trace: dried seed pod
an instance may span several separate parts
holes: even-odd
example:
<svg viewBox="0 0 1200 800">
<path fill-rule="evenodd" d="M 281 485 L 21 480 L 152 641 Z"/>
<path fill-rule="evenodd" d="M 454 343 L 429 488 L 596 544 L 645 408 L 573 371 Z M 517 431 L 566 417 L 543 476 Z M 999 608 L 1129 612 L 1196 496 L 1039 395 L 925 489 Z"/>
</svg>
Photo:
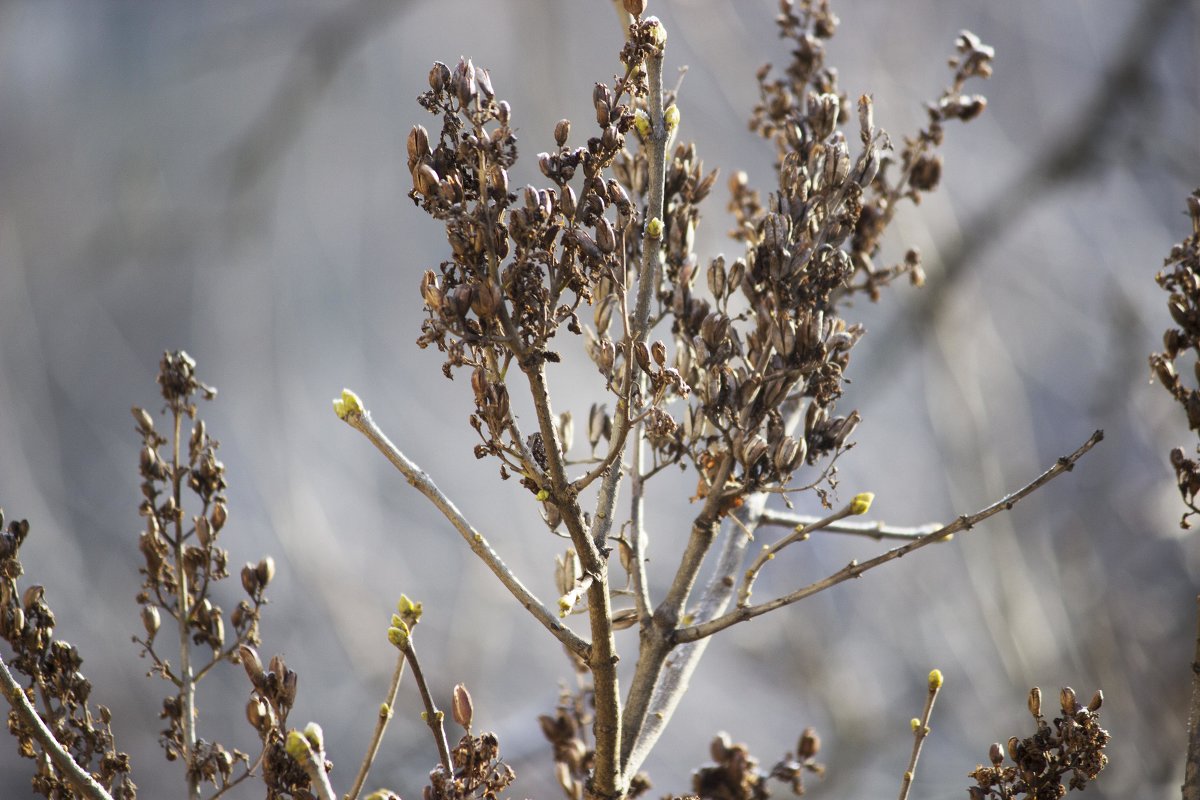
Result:
<svg viewBox="0 0 1200 800">
<path fill-rule="evenodd" d="M 261 690 L 264 685 L 265 675 L 262 663 L 255 649 L 249 645 L 243 644 L 238 647 L 238 658 L 242 665 L 255 689 Z"/>
<path fill-rule="evenodd" d="M 574 430 L 573 417 L 571 411 L 564 411 L 559 416 L 557 427 L 557 431 L 562 451 L 564 454 L 568 452 L 573 442 L 573 436 Z"/>
<path fill-rule="evenodd" d="M 410 170 L 423 159 L 431 156 L 427 129 L 420 125 L 414 125 L 407 138 L 408 165 Z"/>
<path fill-rule="evenodd" d="M 651 355 L 656 364 L 661 368 L 665 366 L 667 353 L 665 345 L 661 340 L 657 340 L 652 343 L 650 349 Z"/>
<path fill-rule="evenodd" d="M 792 437 L 784 435 L 776 444 L 772 458 L 776 470 L 782 475 L 790 474 L 799 466 L 806 454 L 806 449 L 802 440 L 798 441 Z"/>
<path fill-rule="evenodd" d="M 595 228 L 596 234 L 596 243 L 602 253 L 606 255 L 613 253 L 616 250 L 617 244 L 615 233 L 612 225 L 605 217 L 601 216 L 597 220 Z"/>
<path fill-rule="evenodd" d="M 554 130 L 554 138 L 556 143 L 559 147 L 563 147 L 568 139 L 571 125 L 570 120 L 565 118 L 558 121 Z"/>
<path fill-rule="evenodd" d="M 214 534 L 220 531 L 224 526 L 227 520 L 227 510 L 224 502 L 216 502 L 213 507 L 210 518 L 212 531 Z"/>
<path fill-rule="evenodd" d="M 257 576 L 256 566 L 248 562 L 241 571 L 241 580 L 243 588 L 249 596 L 254 597 L 258 592 L 260 588 L 260 582 Z"/>
<path fill-rule="evenodd" d="M 1004 747 L 998 742 L 994 742 L 989 749 L 989 759 L 993 766 L 998 767 L 1003 763 L 1004 757 Z"/>
<path fill-rule="evenodd" d="M 145 605 L 142 609 L 141 616 L 144 628 L 146 632 L 148 639 L 153 640 L 161 624 L 161 618 L 160 613 L 157 607 L 152 605 Z M 23 627 L 23 613 L 22 616 L 21 625 L 15 627 L 15 631 L 20 631 Z M 21 611 L 18 607 L 15 611 Z"/>
<path fill-rule="evenodd" d="M 454 686 L 452 694 L 452 714 L 455 722 L 465 729 L 469 731 L 471 727 L 473 716 L 473 705 L 471 697 L 464 684 L 460 683 Z"/>
<path fill-rule="evenodd" d="M 494 99 L 495 94 L 490 77 L 490 73 L 488 69 L 484 68 L 477 68 L 475 74 L 475 82 L 478 89 L 488 101 Z"/>
<path fill-rule="evenodd" d="M 646 343 L 639 341 L 634 346 L 634 354 L 636 363 L 642 371 L 648 374 L 652 374 L 652 370 L 650 364 L 650 356 L 649 349 Z"/>
<path fill-rule="evenodd" d="M 819 736 L 813 727 L 807 727 L 803 730 L 797 745 L 797 756 L 801 761 L 806 761 L 815 757 L 819 754 L 821 742 Z"/>
<path fill-rule="evenodd" d="M 1065 715 L 1072 715 L 1078 710 L 1078 705 L 1075 692 L 1071 687 L 1065 687 L 1060 690 L 1060 705 L 1062 710 Z"/>
<path fill-rule="evenodd" d="M 837 126 L 841 103 L 840 99 L 836 94 L 824 93 L 814 97 L 810 95 L 809 108 L 809 120 L 817 140 L 823 140 L 831 135 Z"/>
<path fill-rule="evenodd" d="M 768 445 L 765 439 L 760 434 L 754 434 L 746 440 L 742 461 L 743 465 L 748 469 L 752 467 L 767 453 Z"/>
<path fill-rule="evenodd" d="M 725 261 L 723 256 L 717 256 L 710 263 L 707 273 L 708 286 L 712 294 L 718 301 L 726 296 L 727 286 L 727 275 L 725 267 Z"/>
<path fill-rule="evenodd" d="M 644 13 L 646 6 L 646 0 L 623 0 L 623 6 L 626 11 L 633 16 L 637 17 Z"/>
<path fill-rule="evenodd" d="M 260 587 L 264 588 L 269 585 L 275 573 L 275 564 L 274 559 L 270 556 L 266 556 L 258 562 L 255 567 L 255 571 Z"/>
<path fill-rule="evenodd" d="M 1098 711 L 1101 707 L 1103 702 L 1103 694 L 1102 690 L 1097 690 L 1092 697 L 1087 706 L 1088 710 L 1094 713 Z"/>
<path fill-rule="evenodd" d="M 1019 739 L 1015 736 L 1008 738 L 1006 748 L 1008 756 L 1015 762 L 1017 761 L 1018 753 Z"/>
<path fill-rule="evenodd" d="M 1042 694 L 1040 688 L 1035 686 L 1030 691 L 1028 699 L 1028 708 L 1031 714 L 1035 719 L 1041 717 L 1042 707 Z"/>
<path fill-rule="evenodd" d="M 606 425 L 607 414 L 605 405 L 592 403 L 589 413 L 588 439 L 594 453 L 594 451 L 603 435 Z"/>
<path fill-rule="evenodd" d="M 435 61 L 430 71 L 428 79 L 431 89 L 436 93 L 441 93 L 450 81 L 451 75 L 449 68 L 443 63 Z"/>
<path fill-rule="evenodd" d="M 426 163 L 421 163 L 417 167 L 413 174 L 414 187 L 418 193 L 431 198 L 438 191 L 440 178 L 436 171 Z"/>
<path fill-rule="evenodd" d="M 556 556 L 555 575 L 556 587 L 559 595 L 564 595 L 572 591 L 582 576 L 582 568 L 578 556 L 574 550 L 569 548 L 562 557 Z"/>
<path fill-rule="evenodd" d="M 420 285 L 420 289 L 423 300 L 428 309 L 436 314 L 442 308 L 443 302 L 443 294 L 439 284 L 438 278 L 432 270 L 426 270 L 422 277 Z"/>
<path fill-rule="evenodd" d="M 868 145 L 874 134 L 873 103 L 873 99 L 870 95 L 862 94 L 859 99 L 857 106 L 860 129 L 860 133 L 863 145 Z"/>
</svg>

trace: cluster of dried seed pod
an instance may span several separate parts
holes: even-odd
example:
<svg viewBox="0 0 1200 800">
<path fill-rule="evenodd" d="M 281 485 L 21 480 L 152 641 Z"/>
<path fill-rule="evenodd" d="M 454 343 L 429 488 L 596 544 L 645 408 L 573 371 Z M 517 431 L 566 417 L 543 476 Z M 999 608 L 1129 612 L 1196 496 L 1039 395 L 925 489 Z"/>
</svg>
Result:
<svg viewBox="0 0 1200 800">
<path fill-rule="evenodd" d="M 1025 797 L 1031 799 L 1063 797 L 1067 791 L 1085 788 L 1107 764 L 1107 756 L 1104 752 L 1110 734 L 1099 725 L 1099 711 L 1103 702 L 1103 692 L 1096 691 L 1086 706 L 1080 703 L 1071 687 L 1062 688 L 1059 697 L 1061 715 L 1048 723 L 1043 715 L 1041 690 L 1035 686 L 1028 696 L 1028 708 L 1037 726 L 1036 733 L 1026 738 L 1010 737 L 1005 746 L 995 742 L 989 749 L 989 765 L 980 765 L 968 775 L 977 782 L 968 789 L 971 800 L 996 800 Z M 1005 765 L 1006 755 L 1012 764 Z"/>
<path fill-rule="evenodd" d="M 91 683 L 81 672 L 82 658 L 74 646 L 53 637 L 56 621 L 41 585 L 32 585 L 20 592 L 17 582 L 23 572 L 19 551 L 31 528 L 26 520 L 12 520 L 5 526 L 4 513 L 0 508 L 0 635 L 13 653 L 9 664 L 30 703 L 61 747 L 119 800 L 134 800 L 137 789 L 131 778 L 129 756 L 117 750 L 110 725 L 111 713 L 107 707 L 90 705 Z M 76 785 L 57 768 L 22 715 L 14 710 L 8 714 L 8 730 L 16 739 L 18 753 L 36 764 L 32 782 L 33 792 L 45 797 L 76 797 Z"/>
<path fill-rule="evenodd" d="M 1200 190 L 1196 190 L 1186 201 L 1192 230 L 1190 234 L 1172 248 L 1156 278 L 1160 286 L 1169 293 L 1168 310 L 1175 325 L 1164 333 L 1162 351 L 1150 355 L 1151 372 L 1182 408 L 1191 431 L 1200 433 L 1200 319 Z M 1190 527 L 1189 517 L 1200 512 L 1196 499 L 1200 489 L 1200 462 L 1188 457 L 1183 448 L 1177 447 L 1171 451 L 1170 460 L 1175 472 L 1180 493 L 1188 510 L 1181 519 L 1181 527 Z M 1184 379 L 1175 366 L 1181 356 L 1191 360 L 1192 379 Z"/>
</svg>

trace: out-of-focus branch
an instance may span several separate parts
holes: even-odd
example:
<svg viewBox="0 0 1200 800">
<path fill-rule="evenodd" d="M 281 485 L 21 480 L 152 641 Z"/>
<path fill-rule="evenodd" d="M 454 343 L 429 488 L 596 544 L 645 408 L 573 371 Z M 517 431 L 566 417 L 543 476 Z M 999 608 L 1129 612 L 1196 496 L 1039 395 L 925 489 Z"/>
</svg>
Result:
<svg viewBox="0 0 1200 800">
<path fill-rule="evenodd" d="M 406 6 L 404 0 L 358 0 L 338 8 L 324 17 L 311 28 L 294 53 L 279 85 L 261 113 L 222 157 L 231 174 L 231 191 L 238 196 L 250 188 L 286 154 L 303 128 L 301 121 L 314 105 L 314 101 L 329 85 L 342 67 L 370 37 L 386 29 L 386 22 Z"/>
<path fill-rule="evenodd" d="M 804 598 L 861 575 L 872 569 L 960 531 L 970 529 L 980 522 L 1002 511 L 1010 510 L 1021 500 L 1059 475 L 1072 469 L 1076 461 L 1095 446 L 1103 437 L 1103 431 L 1098 430 L 1072 454 L 1061 458 L 1050 468 L 1029 484 L 974 514 L 961 516 L 953 522 L 909 543 L 895 548 L 864 562 L 853 561 L 841 570 L 823 579 L 777 599 L 753 606 L 744 606 L 710 621 L 678 629 L 671 639 L 677 643 L 697 641 L 734 625 L 796 602 Z"/>
<path fill-rule="evenodd" d="M 1081 177 L 1095 160 L 1119 138 L 1112 134 L 1118 120 L 1133 113 L 1122 110 L 1143 107 L 1151 93 L 1143 91 L 1155 59 L 1150 57 L 1156 41 L 1162 36 L 1173 14 L 1185 4 L 1185 0 L 1146 0 L 1120 39 L 1124 44 L 1118 56 L 1098 80 L 1090 98 L 1047 146 L 1030 148 L 1036 155 L 1017 176 L 978 206 L 979 210 L 962 222 L 961 229 L 968 233 L 938 250 L 933 256 L 940 261 L 940 270 L 930 270 L 930 281 L 909 306 L 900 324 L 922 338 L 935 329 L 947 306 L 946 299 L 969 271 L 978 256 L 1039 206 L 1038 199 L 1051 189 Z M 912 345 L 909 336 L 886 336 L 874 352 L 872 375 L 885 368 L 899 369 L 909 355 L 925 351 Z"/>
<path fill-rule="evenodd" d="M 842 520 L 815 528 L 811 532 L 837 533 L 869 537 L 876 540 L 910 540 L 917 539 L 939 529 L 941 525 L 936 523 L 907 527 L 888 525 L 881 521 L 858 522 L 847 520 Z M 760 526 L 773 526 L 793 528 L 812 525 L 820 520 L 816 517 L 767 508 L 762 514 L 759 520 Z M 948 537 L 939 541 L 949 541 Z"/>
</svg>

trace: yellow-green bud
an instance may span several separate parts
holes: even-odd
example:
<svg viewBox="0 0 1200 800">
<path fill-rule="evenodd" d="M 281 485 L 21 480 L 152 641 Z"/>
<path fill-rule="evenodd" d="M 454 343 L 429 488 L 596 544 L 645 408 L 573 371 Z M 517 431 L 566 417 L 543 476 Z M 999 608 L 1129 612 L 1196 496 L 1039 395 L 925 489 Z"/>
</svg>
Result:
<svg viewBox="0 0 1200 800">
<path fill-rule="evenodd" d="M 407 626 L 402 623 L 400 626 L 393 626 L 388 628 L 387 635 L 388 641 L 394 646 L 403 651 L 407 649 L 410 636 L 410 632 Z"/>
<path fill-rule="evenodd" d="M 543 502 L 549 499 L 550 494 L 547 490 L 543 488 L 538 491 L 536 495 L 536 500 Z"/>
<path fill-rule="evenodd" d="M 647 113 L 644 109 L 636 109 L 634 113 L 634 126 L 640 136 L 647 137 L 650 135 L 651 125 L 649 117 Z"/>
<path fill-rule="evenodd" d="M 393 715 L 393 711 L 391 707 L 388 703 L 385 702 L 380 705 L 379 714 L 380 718 L 387 720 L 391 719 Z"/>
<path fill-rule="evenodd" d="M 914 717 L 910 721 L 910 725 L 911 729 L 915 732 L 922 726 L 919 719 Z"/>
<path fill-rule="evenodd" d="M 672 104 L 665 109 L 664 116 L 664 121 L 668 132 L 673 131 L 678 127 L 680 120 L 680 112 L 676 104 Z"/>
<path fill-rule="evenodd" d="M 397 609 L 402 619 L 409 625 L 417 624 L 423 612 L 423 604 L 417 601 L 413 601 L 402 593 L 397 605 Z"/>
<path fill-rule="evenodd" d="M 655 217 L 650 219 L 646 224 L 646 233 L 649 238 L 654 239 L 660 239 L 663 235 L 663 230 L 664 226 L 663 221 L 659 218 Z"/>
<path fill-rule="evenodd" d="M 653 25 L 652 32 L 655 43 L 660 47 L 664 45 L 667 40 L 667 31 L 661 21 L 655 16 L 646 18 L 646 22 Z"/>
<path fill-rule="evenodd" d="M 943 676 L 940 670 L 935 668 L 936 669 L 931 670 L 928 676 L 928 686 L 930 691 L 935 691 L 940 689 L 943 684 Z"/>
<path fill-rule="evenodd" d="M 285 743 L 285 749 L 288 755 L 294 759 L 302 762 L 311 757 L 312 753 L 310 745 L 304 734 L 294 729 L 288 732 Z"/>
<path fill-rule="evenodd" d="M 342 392 L 341 397 L 333 400 L 333 404 L 334 410 L 339 419 L 346 420 L 349 415 L 354 414 L 361 414 L 364 409 L 360 398 L 350 389 L 344 388 Z"/>
<path fill-rule="evenodd" d="M 862 515 L 868 513 L 874 498 L 874 493 L 870 492 L 864 492 L 856 495 L 852 500 L 850 504 L 850 512 L 854 515 Z"/>
<path fill-rule="evenodd" d="M 573 608 L 574 604 L 573 600 L 569 594 L 558 597 L 558 601 L 559 613 L 559 617 L 562 618 L 567 616 Z"/>
<path fill-rule="evenodd" d="M 320 725 L 315 722 L 309 722 L 305 727 L 303 733 L 308 742 L 315 752 L 324 752 L 323 731 Z"/>
</svg>

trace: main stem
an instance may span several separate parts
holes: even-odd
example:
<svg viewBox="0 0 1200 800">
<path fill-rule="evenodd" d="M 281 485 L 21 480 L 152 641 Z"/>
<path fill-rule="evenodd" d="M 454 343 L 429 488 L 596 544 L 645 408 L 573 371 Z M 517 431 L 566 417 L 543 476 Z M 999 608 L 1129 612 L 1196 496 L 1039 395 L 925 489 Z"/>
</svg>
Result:
<svg viewBox="0 0 1200 800">
<path fill-rule="evenodd" d="M 185 773 L 190 800 L 200 800 L 200 781 L 193 764 L 196 740 L 195 684 L 190 657 L 189 625 L 192 608 L 190 594 L 191 590 L 185 565 L 185 549 L 182 503 L 182 483 L 183 473 L 180 467 L 180 448 L 182 413 L 177 408 L 173 412 L 174 426 L 172 471 L 175 533 L 174 542 L 174 554 L 177 582 L 177 603 L 180 657 L 180 667 L 181 729 L 183 737 Z"/>
<path fill-rule="evenodd" d="M 595 709 L 594 735 L 595 741 L 595 765 L 591 784 L 588 789 L 590 797 L 606 800 L 621 797 L 624 793 L 619 760 L 621 749 L 621 709 L 619 684 L 616 666 L 618 659 L 614 637 L 607 565 L 607 551 L 594 541 L 584 524 L 582 510 L 568 478 L 551 406 L 543 361 L 538 354 L 526 354 L 520 365 L 528 380 L 547 459 L 547 475 L 552 485 L 544 487 L 559 510 L 578 554 L 583 572 L 593 578 L 587 593 L 589 620 L 592 639 L 588 662 L 592 674 Z"/>
<path fill-rule="evenodd" d="M 1200 618 L 1198 622 L 1194 657 L 1191 665 L 1192 679 L 1192 689 L 1190 702 L 1188 726 L 1188 746 L 1185 767 L 1185 781 L 1182 788 L 1182 800 L 1200 800 Z M 1200 607 L 1200 596 L 1197 601 Z"/>
</svg>

